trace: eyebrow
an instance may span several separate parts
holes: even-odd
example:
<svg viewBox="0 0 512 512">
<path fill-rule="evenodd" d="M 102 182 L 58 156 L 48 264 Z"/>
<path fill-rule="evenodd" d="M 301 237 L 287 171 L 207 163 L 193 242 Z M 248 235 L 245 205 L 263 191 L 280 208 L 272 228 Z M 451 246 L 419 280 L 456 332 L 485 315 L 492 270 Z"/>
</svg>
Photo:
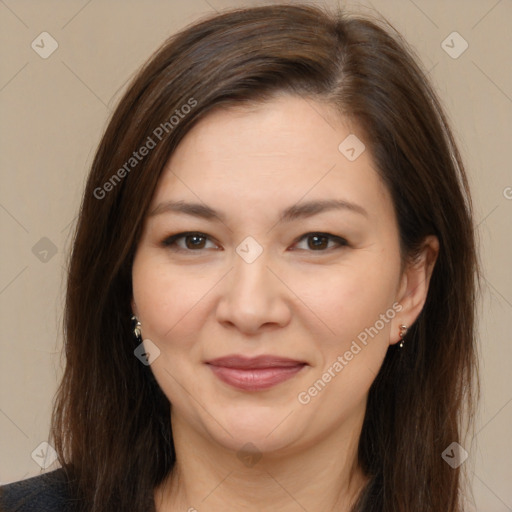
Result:
<svg viewBox="0 0 512 512">
<path fill-rule="evenodd" d="M 368 219 L 368 213 L 362 206 L 345 200 L 336 199 L 330 200 L 321 200 L 311 201 L 293 205 L 282 211 L 278 222 L 290 222 L 299 219 L 307 218 L 326 211 L 335 210 L 343 210 L 363 215 Z M 188 203 L 184 201 L 166 201 L 158 205 L 148 214 L 150 217 L 166 213 L 180 213 L 209 220 L 217 220 L 224 223 L 226 219 L 226 215 L 223 212 L 217 211 L 204 204 L 198 203 Z"/>
</svg>

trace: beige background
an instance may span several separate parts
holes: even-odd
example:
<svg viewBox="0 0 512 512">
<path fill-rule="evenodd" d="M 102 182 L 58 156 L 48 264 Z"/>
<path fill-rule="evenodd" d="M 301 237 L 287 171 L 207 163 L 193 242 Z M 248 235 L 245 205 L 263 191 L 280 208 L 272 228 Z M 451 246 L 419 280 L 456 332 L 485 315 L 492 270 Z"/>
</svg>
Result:
<svg viewBox="0 0 512 512">
<path fill-rule="evenodd" d="M 0 0 L 1 65 L 0 70 L 1 128 L 0 137 L 1 192 L 0 196 L 1 256 L 0 287 L 1 320 L 0 397 L 0 482 L 5 483 L 38 474 L 41 470 L 37 463 L 40 443 L 47 440 L 51 402 L 61 370 L 60 353 L 64 281 L 63 270 L 70 244 L 70 230 L 75 218 L 86 175 L 102 131 L 130 76 L 171 33 L 204 15 L 231 6 L 255 5 L 263 2 L 234 0 L 142 1 L 46 1 Z M 512 296 L 511 256 L 512 178 L 510 161 L 512 97 L 511 54 L 512 1 L 508 0 L 431 0 L 378 0 L 345 4 L 352 10 L 377 10 L 390 20 L 415 48 L 439 92 L 452 121 L 468 169 L 473 189 L 485 276 L 479 339 L 482 358 L 483 396 L 474 442 L 465 446 L 471 455 L 466 463 L 474 484 L 475 503 L 469 509 L 490 512 L 512 511 L 512 441 L 512 388 L 510 380 Z M 45 60 L 30 45 L 45 30 L 58 42 L 58 49 Z M 470 46 L 454 60 L 440 44 L 456 30 Z M 460 49 L 461 40 L 454 40 L 455 50 Z"/>
</svg>

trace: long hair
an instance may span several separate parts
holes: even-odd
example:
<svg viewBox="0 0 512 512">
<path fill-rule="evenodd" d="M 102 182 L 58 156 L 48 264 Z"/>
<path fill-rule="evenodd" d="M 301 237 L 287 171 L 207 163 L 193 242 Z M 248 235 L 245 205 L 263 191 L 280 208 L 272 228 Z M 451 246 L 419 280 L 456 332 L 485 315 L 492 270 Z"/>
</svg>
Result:
<svg viewBox="0 0 512 512">
<path fill-rule="evenodd" d="M 398 219 L 402 259 L 413 259 L 426 235 L 436 235 L 441 245 L 424 308 L 408 333 L 405 349 L 389 348 L 380 372 L 371 386 L 358 451 L 359 463 L 369 479 L 352 510 L 359 512 L 457 512 L 461 510 L 461 474 L 443 460 L 441 454 L 453 441 L 461 441 L 463 409 L 472 417 L 477 378 L 475 347 L 475 302 L 478 289 L 478 268 L 468 182 L 458 150 L 437 96 L 411 50 L 391 26 L 382 22 L 305 5 L 274 5 L 228 11 L 199 21 L 171 37 L 140 70 L 114 112 L 97 150 L 84 192 L 70 256 L 64 318 L 65 370 L 55 401 L 52 425 L 53 442 L 84 512 L 154 511 L 153 492 L 176 463 L 168 402 L 149 369 L 133 355 L 136 344 L 131 325 L 131 268 L 145 215 L 164 166 L 184 135 L 213 109 L 267 101 L 279 94 L 290 94 L 332 105 L 340 115 L 355 121 L 362 130 L 383 182 L 390 192 Z"/>
</svg>

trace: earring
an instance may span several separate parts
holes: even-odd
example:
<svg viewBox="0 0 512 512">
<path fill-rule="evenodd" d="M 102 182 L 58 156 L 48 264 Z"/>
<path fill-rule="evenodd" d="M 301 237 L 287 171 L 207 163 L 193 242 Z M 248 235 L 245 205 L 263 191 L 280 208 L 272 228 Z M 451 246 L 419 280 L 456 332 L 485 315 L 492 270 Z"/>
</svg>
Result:
<svg viewBox="0 0 512 512">
<path fill-rule="evenodd" d="M 131 319 L 134 323 L 133 332 L 138 341 L 142 341 L 141 328 L 141 324 L 137 317 L 134 314 L 131 318 Z"/>
<path fill-rule="evenodd" d="M 403 348 L 405 340 L 404 341 L 404 336 L 406 335 L 408 328 L 406 325 L 402 324 L 401 324 L 399 328 L 399 332 L 400 342 L 399 347 L 402 348 Z"/>
</svg>

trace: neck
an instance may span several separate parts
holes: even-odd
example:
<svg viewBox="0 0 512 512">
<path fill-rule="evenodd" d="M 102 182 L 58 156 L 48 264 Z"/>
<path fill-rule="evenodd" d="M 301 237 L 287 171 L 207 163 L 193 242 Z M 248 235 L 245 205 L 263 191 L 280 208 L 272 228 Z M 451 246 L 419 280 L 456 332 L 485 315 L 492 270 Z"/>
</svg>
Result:
<svg viewBox="0 0 512 512">
<path fill-rule="evenodd" d="M 361 428 L 361 421 L 313 441 L 307 446 L 295 451 L 289 448 L 278 452 L 259 454 L 245 457 L 212 442 L 211 438 L 206 438 L 174 418 L 173 431 L 177 461 L 173 470 L 155 492 L 156 512 L 168 512 L 179 510 L 194 512 L 225 512 L 227 503 L 237 504 L 229 509 L 264 512 L 279 510 L 285 512 L 304 510 L 349 512 L 359 493 L 367 480 L 357 463 L 357 449 Z"/>
</svg>

